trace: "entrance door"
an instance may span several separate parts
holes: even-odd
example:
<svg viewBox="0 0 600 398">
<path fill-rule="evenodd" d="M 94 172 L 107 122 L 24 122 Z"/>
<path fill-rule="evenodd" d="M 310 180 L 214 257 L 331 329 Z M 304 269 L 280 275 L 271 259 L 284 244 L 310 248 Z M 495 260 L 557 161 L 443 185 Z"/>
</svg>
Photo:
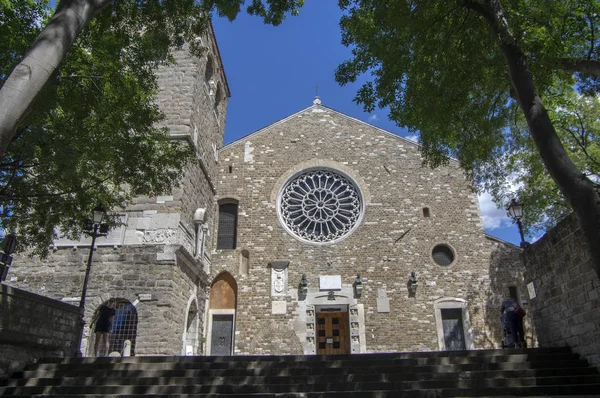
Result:
<svg viewBox="0 0 600 398">
<path fill-rule="evenodd" d="M 227 315 L 220 315 L 214 314 L 212 320 L 211 347 L 210 355 L 231 355 L 233 327 L 233 315 L 225 314 Z"/>
<path fill-rule="evenodd" d="M 318 312 L 316 321 L 317 337 L 317 354 L 323 354 L 327 355 L 336 354 L 350 354 L 348 312 Z"/>
<path fill-rule="evenodd" d="M 462 309 L 458 308 L 454 309 L 441 309 L 442 325 L 443 326 L 444 338 L 446 350 L 464 350 L 466 349 L 463 326 Z"/>
</svg>

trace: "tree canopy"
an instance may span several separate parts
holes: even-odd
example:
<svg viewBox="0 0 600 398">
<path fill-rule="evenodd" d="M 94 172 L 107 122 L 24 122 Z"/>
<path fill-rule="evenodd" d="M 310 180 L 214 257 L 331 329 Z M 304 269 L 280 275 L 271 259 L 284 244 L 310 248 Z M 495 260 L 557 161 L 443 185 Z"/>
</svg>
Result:
<svg viewBox="0 0 600 398">
<path fill-rule="evenodd" d="M 131 198 L 138 195 L 155 195 L 169 191 L 179 180 L 185 165 L 195 156 L 190 148 L 170 139 L 167 129 L 155 127 L 163 115 L 154 100 L 158 87 L 155 72 L 159 66 L 171 62 L 171 51 L 187 42 L 194 45 L 194 38 L 203 33 L 212 12 L 234 19 L 245 1 L 147 1 L 61 0 L 53 15 L 47 0 L 1 0 L 0 6 L 0 102 L 8 106 L 0 111 L 0 124 L 5 145 L 0 161 L 0 192 L 2 229 L 17 232 L 21 248 L 33 247 L 36 254 L 46 254 L 57 230 L 73 238 L 79 234 L 84 220 L 99 202 L 109 209 L 123 208 Z M 279 24 L 288 12 L 296 13 L 303 0 L 252 0 L 246 12 L 262 17 L 265 23 Z M 72 16 L 77 10 L 89 17 L 84 25 L 75 29 Z M 72 9 L 83 4 L 94 9 L 90 12 Z M 201 48 L 191 48 L 199 54 Z M 62 50 L 64 56 L 55 59 Z"/>
<path fill-rule="evenodd" d="M 600 214 L 596 182 L 589 179 L 590 174 L 597 176 L 598 106 L 597 97 L 600 72 L 600 4 L 595 0 L 468 0 L 446 1 L 424 0 L 339 0 L 344 15 L 341 21 L 343 44 L 352 47 L 352 58 L 339 66 L 335 78 L 342 84 L 354 81 L 365 72 L 371 76 L 354 98 L 370 112 L 376 107 L 389 107 L 389 118 L 412 132 L 419 132 L 424 156 L 430 166 L 446 163 L 449 156 L 455 157 L 480 189 L 490 189 L 499 205 L 506 204 L 515 193 L 526 207 L 528 227 L 539 227 L 555 222 L 565 214 L 568 206 L 576 211 L 580 220 Z M 589 243 L 600 247 L 598 219 L 583 222 Z M 510 192 L 506 183 L 516 184 L 516 192 Z"/>
</svg>

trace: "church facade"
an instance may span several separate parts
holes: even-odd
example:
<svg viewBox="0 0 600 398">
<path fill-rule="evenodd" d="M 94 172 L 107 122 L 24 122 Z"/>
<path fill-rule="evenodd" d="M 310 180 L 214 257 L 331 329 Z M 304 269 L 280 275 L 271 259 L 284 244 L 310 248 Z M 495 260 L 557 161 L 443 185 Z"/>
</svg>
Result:
<svg viewBox="0 0 600 398">
<path fill-rule="evenodd" d="M 124 225 L 99 242 L 92 267 L 86 303 L 83 351 L 93 356 L 93 319 L 98 307 L 112 297 L 119 302 L 111 336 L 111 349 L 120 352 L 129 340 L 133 355 L 354 354 L 373 352 L 474 349 L 500 346 L 499 306 L 502 298 L 512 294 L 527 306 L 518 248 L 484 233 L 477 197 L 456 161 L 433 170 L 423 166 L 418 144 L 324 106 L 317 97 L 311 106 L 236 141 L 222 145 L 229 89 L 214 37 L 211 30 L 201 41 L 207 51 L 199 59 L 182 50 L 176 53 L 177 64 L 160 70 L 161 91 L 158 99 L 172 137 L 194 148 L 197 155 L 179 186 L 166 196 L 137 198 L 128 208 L 113 212 L 121 217 Z M 9 274 L 8 284 L 78 305 L 90 242 L 58 240 L 49 259 L 16 258 Z"/>
</svg>

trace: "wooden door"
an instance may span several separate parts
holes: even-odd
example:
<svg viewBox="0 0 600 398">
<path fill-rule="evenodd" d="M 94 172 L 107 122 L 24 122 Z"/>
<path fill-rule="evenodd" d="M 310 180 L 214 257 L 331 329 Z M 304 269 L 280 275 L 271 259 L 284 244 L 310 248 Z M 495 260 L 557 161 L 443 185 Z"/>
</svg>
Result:
<svg viewBox="0 0 600 398">
<path fill-rule="evenodd" d="M 317 339 L 317 354 L 325 355 L 346 354 L 350 353 L 348 316 L 348 312 L 319 312 L 316 319 Z"/>
</svg>

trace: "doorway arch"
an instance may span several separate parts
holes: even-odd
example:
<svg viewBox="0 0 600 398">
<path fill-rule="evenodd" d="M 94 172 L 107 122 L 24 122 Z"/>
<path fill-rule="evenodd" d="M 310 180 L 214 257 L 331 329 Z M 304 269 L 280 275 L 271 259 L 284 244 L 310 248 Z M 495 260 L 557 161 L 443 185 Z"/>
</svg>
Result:
<svg viewBox="0 0 600 398">
<path fill-rule="evenodd" d="M 210 355 L 232 355 L 234 343 L 235 317 L 235 313 L 237 305 L 237 282 L 229 272 L 223 272 L 216 277 L 211 285 L 209 300 L 207 340 L 207 353 Z"/>
<path fill-rule="evenodd" d="M 183 334 L 183 339 L 182 355 L 198 355 L 199 337 L 198 335 L 199 331 L 199 315 L 198 304 L 196 296 L 192 295 L 188 301 Z"/>
</svg>

